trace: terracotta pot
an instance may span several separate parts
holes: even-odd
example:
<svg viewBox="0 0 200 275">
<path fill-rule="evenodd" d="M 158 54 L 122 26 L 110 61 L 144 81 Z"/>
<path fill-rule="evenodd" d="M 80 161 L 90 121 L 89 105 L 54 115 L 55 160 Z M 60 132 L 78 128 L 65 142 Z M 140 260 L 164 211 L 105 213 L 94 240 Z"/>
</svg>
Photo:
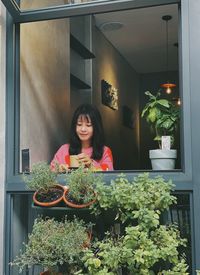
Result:
<svg viewBox="0 0 200 275">
<path fill-rule="evenodd" d="M 90 231 L 87 232 L 88 236 L 88 240 L 87 241 L 83 243 L 83 249 L 88 248 L 90 247 L 92 236 L 92 232 Z"/>
<path fill-rule="evenodd" d="M 50 272 L 48 271 L 43 271 L 45 272 L 41 272 L 40 275 L 50 275 Z"/>
<path fill-rule="evenodd" d="M 56 205 L 63 200 L 63 196 L 62 196 L 54 201 L 50 202 L 41 202 L 36 199 L 36 197 L 38 193 L 39 192 L 35 192 L 33 196 L 33 198 L 34 204 L 45 207 L 51 207 Z M 58 189 L 62 190 L 63 194 L 65 189 L 64 186 L 57 184 L 54 186 Z"/>
<path fill-rule="evenodd" d="M 83 204 L 76 204 L 70 201 L 68 201 L 67 196 L 67 195 L 69 191 L 69 189 L 65 189 L 63 199 L 64 201 L 69 207 L 81 209 L 79 208 L 86 208 L 88 207 L 96 201 L 96 198 L 93 200 L 87 203 Z M 96 196 L 95 194 L 94 192 L 94 196 Z"/>
<path fill-rule="evenodd" d="M 46 270 L 48 271 L 41 272 L 40 275 L 50 275 L 50 271 Z M 57 275 L 63 275 L 61 273 L 57 273 Z"/>
</svg>

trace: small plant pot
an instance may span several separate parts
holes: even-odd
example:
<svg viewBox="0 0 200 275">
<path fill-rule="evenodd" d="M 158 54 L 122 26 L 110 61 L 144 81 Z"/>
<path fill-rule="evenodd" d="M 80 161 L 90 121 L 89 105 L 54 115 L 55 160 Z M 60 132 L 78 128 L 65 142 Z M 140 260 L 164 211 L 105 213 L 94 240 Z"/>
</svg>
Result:
<svg viewBox="0 0 200 275">
<path fill-rule="evenodd" d="M 58 189 L 62 191 L 62 195 L 58 198 L 56 198 L 56 199 L 49 202 L 46 201 L 46 202 L 39 201 L 37 198 L 40 193 L 39 192 L 35 192 L 33 196 L 33 200 L 35 205 L 38 205 L 44 207 L 50 207 L 55 206 L 63 200 L 63 196 L 65 188 L 61 185 L 57 184 L 55 185 L 55 189 Z"/>
<path fill-rule="evenodd" d="M 52 274 L 48 269 L 47 271 L 41 272 L 40 275 L 51 275 Z M 62 275 L 62 273 L 61 273 L 55 273 L 53 274 Z"/>
<path fill-rule="evenodd" d="M 177 157 L 177 150 L 171 150 L 173 149 L 168 150 L 164 149 L 158 149 L 154 150 L 150 150 L 149 152 L 149 156 L 151 160 L 152 168 L 154 170 L 171 170 L 175 169 L 175 161 Z"/>
<path fill-rule="evenodd" d="M 43 271 L 45 272 L 41 272 L 40 275 L 50 275 L 50 272 L 48 271 Z"/>
<path fill-rule="evenodd" d="M 92 234 L 92 232 L 90 231 L 87 232 L 88 236 L 88 240 L 87 241 L 83 243 L 83 249 L 89 248 L 91 244 Z"/>
<path fill-rule="evenodd" d="M 96 200 L 96 195 L 94 192 L 94 195 L 95 199 L 87 203 L 81 204 L 77 204 L 74 202 L 69 201 L 67 197 L 68 193 L 69 193 L 69 189 L 65 189 L 63 199 L 66 205 L 72 208 L 78 208 L 78 209 L 82 208 L 86 208 L 93 204 Z"/>
</svg>

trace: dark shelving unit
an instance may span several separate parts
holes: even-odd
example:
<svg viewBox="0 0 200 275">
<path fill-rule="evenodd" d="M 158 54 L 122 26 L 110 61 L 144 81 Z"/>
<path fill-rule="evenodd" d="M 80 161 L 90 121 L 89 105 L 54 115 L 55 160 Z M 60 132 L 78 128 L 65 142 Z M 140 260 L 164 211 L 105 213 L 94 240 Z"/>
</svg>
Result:
<svg viewBox="0 0 200 275">
<path fill-rule="evenodd" d="M 71 34 L 70 35 L 70 45 L 71 49 L 72 49 L 76 52 L 84 59 L 90 59 L 95 58 L 95 55 L 82 44 L 76 37 Z"/>
<path fill-rule="evenodd" d="M 70 76 L 70 80 L 71 86 L 73 86 L 79 89 L 89 89 L 92 87 L 85 82 L 73 74 L 71 72 Z"/>
</svg>

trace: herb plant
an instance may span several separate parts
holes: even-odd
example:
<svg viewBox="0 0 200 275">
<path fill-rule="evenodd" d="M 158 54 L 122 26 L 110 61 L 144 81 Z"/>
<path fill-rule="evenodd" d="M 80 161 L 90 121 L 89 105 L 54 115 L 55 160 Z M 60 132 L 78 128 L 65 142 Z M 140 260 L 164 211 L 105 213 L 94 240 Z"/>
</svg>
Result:
<svg viewBox="0 0 200 275">
<path fill-rule="evenodd" d="M 115 221 L 120 224 L 120 232 L 116 233 L 105 233 L 105 238 L 102 240 L 95 240 L 88 249 L 84 249 L 84 244 L 87 239 L 85 225 L 79 223 L 78 228 L 72 223 L 66 222 L 61 225 L 54 220 L 47 220 L 49 224 L 45 225 L 43 229 L 43 221 L 39 219 L 35 222 L 32 234 L 29 237 L 29 241 L 24 252 L 12 263 L 23 269 L 27 265 L 39 264 L 46 268 L 54 271 L 56 266 L 66 264 L 67 262 L 67 274 L 92 275 L 116 275 L 120 274 L 133 275 L 188 275 L 188 267 L 183 256 L 180 255 L 179 249 L 186 245 L 186 240 L 181 238 L 177 226 L 173 225 L 165 225 L 161 223 L 161 216 L 171 205 L 176 203 L 176 199 L 171 193 L 173 189 L 173 185 L 171 181 L 166 181 L 160 176 L 151 178 L 148 173 L 141 174 L 131 180 L 122 174 L 113 179 L 110 185 L 103 182 L 101 177 L 96 177 L 90 170 L 86 170 L 82 167 L 72 172 L 69 176 L 68 180 L 72 185 L 72 189 L 76 193 L 87 193 L 87 189 L 91 190 L 95 190 L 96 198 L 96 203 L 91 207 L 93 212 L 98 216 L 102 211 L 111 210 L 116 212 Z M 82 196 L 77 196 L 77 199 L 83 200 Z"/>
<path fill-rule="evenodd" d="M 171 204 L 175 203 L 176 199 L 173 195 L 170 194 L 173 188 L 173 185 L 171 181 L 166 182 L 160 175 L 154 178 L 150 178 L 148 173 L 143 173 L 137 177 L 132 180 L 128 180 L 126 176 L 123 174 L 118 175 L 113 181 L 112 179 L 110 185 L 100 182 L 96 185 L 97 201 L 92 207 L 94 213 L 99 214 L 102 210 L 115 209 L 118 217 L 124 224 L 128 219 L 132 219 L 138 218 L 143 224 L 147 223 L 147 227 L 151 223 L 155 224 L 159 223 L 159 215 L 161 211 L 168 209 Z M 147 216 L 149 219 L 148 221 Z"/>
<path fill-rule="evenodd" d="M 125 234 L 117 239 L 109 236 L 102 241 L 97 241 L 95 244 L 95 249 L 88 249 L 83 256 L 83 260 L 88 269 L 88 273 L 82 273 L 93 275 L 99 274 L 110 275 L 115 275 L 120 274 L 119 271 L 122 270 L 122 274 L 153 275 L 188 275 L 187 270 L 188 268 L 184 259 L 178 256 L 178 246 L 185 245 L 185 241 L 180 238 L 179 231 L 174 227 L 168 227 L 163 225 L 159 226 L 153 230 L 145 230 L 139 226 L 128 226 L 125 230 Z M 104 273 L 100 272 L 104 269 Z"/>
<path fill-rule="evenodd" d="M 92 169 L 86 169 L 82 166 L 81 165 L 78 169 L 70 171 L 72 172 L 68 174 L 67 175 L 67 183 L 69 190 L 69 195 L 72 200 L 78 203 L 87 203 L 94 199 L 95 195 L 94 191 L 94 187 L 99 183 L 102 182 L 102 177 L 101 175 L 97 175 Z"/>
<path fill-rule="evenodd" d="M 150 92 L 148 91 L 144 93 L 149 97 L 149 101 L 148 102 L 145 106 L 142 112 L 141 117 L 144 117 L 149 124 L 150 124 L 151 128 L 155 135 L 154 140 L 159 142 L 158 143 L 160 148 L 161 146 L 161 137 L 163 136 L 170 135 L 172 144 L 173 146 L 174 140 L 174 136 L 176 131 L 178 127 L 180 116 L 180 112 L 179 107 L 170 101 L 166 99 L 161 98 L 161 95 L 158 91 L 157 95 L 154 95 Z"/>
<path fill-rule="evenodd" d="M 79 221 L 78 219 L 74 218 L 75 219 L 69 222 L 65 216 L 65 220 L 61 222 L 49 218 L 47 219 L 37 218 L 34 223 L 32 233 L 29 235 L 27 244 L 24 244 L 24 252 L 22 251 L 11 264 L 19 267 L 20 274 L 28 265 L 28 269 L 34 265 L 39 265 L 46 269 L 50 270 L 51 274 L 55 274 L 58 266 L 63 266 L 65 263 L 65 271 L 67 275 L 74 274 L 80 267 L 80 261 L 79 259 L 84 249 L 84 243 L 88 242 L 87 228 L 83 221 Z"/>
<path fill-rule="evenodd" d="M 47 193 L 49 190 L 50 189 L 56 185 L 56 180 L 57 174 L 51 170 L 49 165 L 47 163 L 43 162 L 40 162 L 33 164 L 32 168 L 31 173 L 30 175 L 25 174 L 24 173 L 23 178 L 28 188 L 32 190 L 39 191 L 45 193 Z"/>
<path fill-rule="evenodd" d="M 166 182 L 161 176 L 150 178 L 148 173 L 144 173 L 135 178 L 131 181 L 127 179 L 125 175 L 119 175 L 116 179 L 111 181 L 111 185 L 101 184 L 97 184 L 97 202 L 93 206 L 93 210 L 97 215 L 104 210 L 115 209 L 116 213 L 116 219 L 122 222 L 124 228 L 121 236 L 116 236 L 108 235 L 104 240 L 95 242 L 93 250 L 91 247 L 83 256 L 83 260 L 87 268 L 87 272 L 82 274 L 97 275 L 95 274 L 114 275 L 119 274 L 119 270 L 122 270 L 122 274 L 153 275 L 188 275 L 187 271 L 188 267 L 184 259 L 179 254 L 179 248 L 186 245 L 186 240 L 180 238 L 180 233 L 175 225 L 161 225 L 161 216 L 162 212 L 168 209 L 170 205 L 176 203 L 176 198 L 171 193 L 173 186 L 171 181 Z M 104 269 L 104 273 L 100 272 Z"/>
</svg>

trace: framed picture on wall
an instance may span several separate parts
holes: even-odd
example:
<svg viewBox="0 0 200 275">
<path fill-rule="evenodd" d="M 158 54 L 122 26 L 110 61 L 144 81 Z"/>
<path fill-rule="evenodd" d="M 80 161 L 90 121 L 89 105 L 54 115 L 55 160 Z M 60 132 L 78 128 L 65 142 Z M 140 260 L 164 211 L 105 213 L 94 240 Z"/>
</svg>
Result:
<svg viewBox="0 0 200 275">
<path fill-rule="evenodd" d="M 103 80 L 101 82 L 101 90 L 102 100 L 102 104 L 107 106 L 113 109 L 114 110 L 118 110 L 118 90 L 115 88 L 110 84 L 107 81 Z"/>
<path fill-rule="evenodd" d="M 122 115 L 123 119 L 123 125 L 126 127 L 131 128 L 129 129 L 134 129 L 134 114 L 132 110 L 132 108 L 131 110 L 128 106 L 124 105 L 122 108 L 123 116 Z"/>
</svg>

